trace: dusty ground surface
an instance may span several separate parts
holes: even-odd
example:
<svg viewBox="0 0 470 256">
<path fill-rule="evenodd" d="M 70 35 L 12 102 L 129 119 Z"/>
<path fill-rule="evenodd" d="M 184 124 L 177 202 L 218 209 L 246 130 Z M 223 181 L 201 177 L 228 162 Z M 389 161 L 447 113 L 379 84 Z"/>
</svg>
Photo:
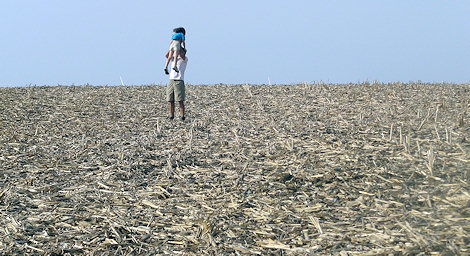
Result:
<svg viewBox="0 0 470 256">
<path fill-rule="evenodd" d="M 341 85 L 315 84 L 285 85 L 223 85 L 187 86 L 187 121 L 166 120 L 168 106 L 163 97 L 164 88 L 157 86 L 105 87 L 44 87 L 0 88 L 0 254 L 77 255 L 257 255 L 321 255 L 432 254 L 439 255 L 470 254 L 470 118 L 469 105 L 470 85 L 440 84 L 364 84 Z"/>
</svg>

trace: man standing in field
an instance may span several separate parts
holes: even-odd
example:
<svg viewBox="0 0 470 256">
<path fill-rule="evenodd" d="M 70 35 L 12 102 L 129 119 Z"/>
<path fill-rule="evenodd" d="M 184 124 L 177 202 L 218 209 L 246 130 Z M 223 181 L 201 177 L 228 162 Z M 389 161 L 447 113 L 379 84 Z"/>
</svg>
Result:
<svg viewBox="0 0 470 256">
<path fill-rule="evenodd" d="M 181 117 L 180 117 L 183 122 L 185 119 L 185 110 L 184 106 L 185 94 L 184 73 L 187 65 L 188 59 L 185 55 L 186 51 L 183 47 L 181 53 L 177 58 L 176 66 L 179 73 L 172 69 L 169 75 L 170 76 L 170 80 L 167 86 L 166 93 L 166 98 L 170 105 L 170 114 L 169 119 L 172 120 L 174 119 L 175 105 L 175 100 L 179 102 L 179 108 Z"/>
</svg>

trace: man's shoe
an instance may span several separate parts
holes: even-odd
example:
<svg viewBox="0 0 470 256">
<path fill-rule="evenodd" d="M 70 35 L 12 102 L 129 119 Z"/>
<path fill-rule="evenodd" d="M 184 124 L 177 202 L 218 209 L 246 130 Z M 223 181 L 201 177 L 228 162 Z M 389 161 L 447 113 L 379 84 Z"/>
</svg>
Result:
<svg viewBox="0 0 470 256">
<path fill-rule="evenodd" d="M 181 120 L 184 121 L 185 120 L 185 116 L 183 116 L 185 115 L 181 116 Z"/>
<path fill-rule="evenodd" d="M 169 72 L 167 68 L 165 68 L 164 71 L 166 75 L 169 75 Z"/>
<path fill-rule="evenodd" d="M 179 71 L 177 67 L 175 67 L 177 66 L 173 67 L 173 69 L 175 72 L 179 73 Z"/>
<path fill-rule="evenodd" d="M 173 120 L 174 118 L 174 116 L 168 116 L 167 119 L 169 120 Z"/>
</svg>

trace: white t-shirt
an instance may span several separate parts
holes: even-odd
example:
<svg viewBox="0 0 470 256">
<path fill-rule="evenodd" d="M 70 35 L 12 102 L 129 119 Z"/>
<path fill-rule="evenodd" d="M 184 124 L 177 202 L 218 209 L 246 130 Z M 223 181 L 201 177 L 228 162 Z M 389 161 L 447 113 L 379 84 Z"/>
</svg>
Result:
<svg viewBox="0 0 470 256">
<path fill-rule="evenodd" d="M 172 67 L 171 69 L 169 77 L 169 78 L 173 80 L 184 80 L 184 73 L 187 65 L 188 59 L 188 57 L 184 58 L 186 59 L 184 60 L 180 57 L 178 57 L 177 62 L 177 67 L 179 71 L 179 72 L 174 71 Z"/>
</svg>

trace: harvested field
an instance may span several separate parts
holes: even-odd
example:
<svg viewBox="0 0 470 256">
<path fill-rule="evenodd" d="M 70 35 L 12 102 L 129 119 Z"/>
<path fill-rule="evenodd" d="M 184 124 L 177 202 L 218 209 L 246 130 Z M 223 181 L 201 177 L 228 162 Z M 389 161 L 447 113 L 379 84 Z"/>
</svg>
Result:
<svg viewBox="0 0 470 256">
<path fill-rule="evenodd" d="M 334 85 L 317 83 L 293 85 L 187 85 L 187 121 L 166 120 L 168 107 L 164 99 L 164 88 L 159 86 L 99 87 L 92 86 L 0 88 L 0 254 L 79 255 L 271 255 L 365 255 L 394 254 L 413 255 L 421 253 L 436 255 L 470 254 L 470 85 L 406 83 L 374 84 L 370 83 Z"/>
</svg>

